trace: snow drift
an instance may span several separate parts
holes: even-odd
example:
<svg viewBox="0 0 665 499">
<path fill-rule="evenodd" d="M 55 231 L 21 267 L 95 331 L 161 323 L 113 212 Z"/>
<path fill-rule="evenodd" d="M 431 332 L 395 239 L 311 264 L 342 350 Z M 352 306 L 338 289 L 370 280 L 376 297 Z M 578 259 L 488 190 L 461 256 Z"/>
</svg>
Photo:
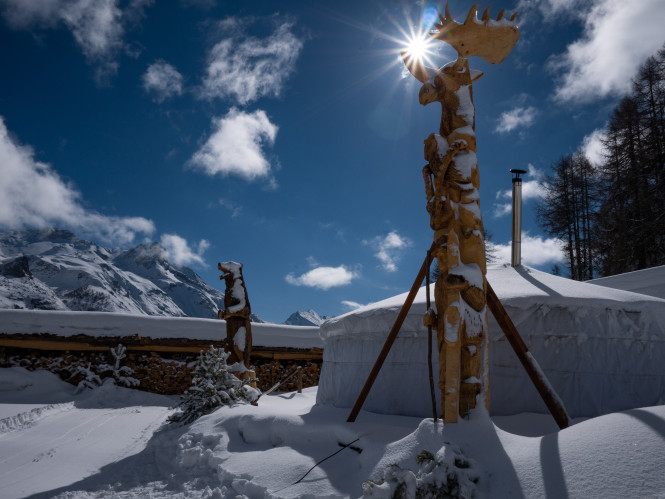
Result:
<svg viewBox="0 0 665 499">
<path fill-rule="evenodd" d="M 665 371 L 661 368 L 665 355 L 665 300 L 635 293 L 565 279 L 522 266 L 513 268 L 506 264 L 489 266 L 487 277 L 532 353 L 543 369 L 572 417 L 589 417 L 632 408 L 662 404 L 665 400 Z M 325 322 L 320 329 L 324 347 L 323 363 L 317 399 L 317 403 L 342 407 L 352 407 L 406 298 L 406 293 L 361 308 Z M 422 323 L 425 308 L 425 288 L 421 288 L 385 363 L 364 405 L 364 409 L 378 413 L 424 416 L 432 415 L 427 369 L 427 330 Z M 516 414 L 522 412 L 547 412 L 546 408 L 490 312 L 491 410 L 493 414 Z M 434 344 L 434 371 L 436 376 L 436 348 Z"/>
</svg>

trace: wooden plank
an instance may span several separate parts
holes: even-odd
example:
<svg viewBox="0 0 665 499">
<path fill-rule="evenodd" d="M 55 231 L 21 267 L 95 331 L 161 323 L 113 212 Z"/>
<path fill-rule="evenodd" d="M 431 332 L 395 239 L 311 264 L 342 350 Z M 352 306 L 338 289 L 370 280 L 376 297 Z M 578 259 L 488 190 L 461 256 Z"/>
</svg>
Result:
<svg viewBox="0 0 665 499">
<path fill-rule="evenodd" d="M 3 335 L 0 339 L 0 347 L 48 351 L 107 351 L 111 346 L 115 346 L 119 341 L 130 351 L 157 352 L 170 353 L 192 353 L 197 354 L 211 345 L 221 347 L 223 342 L 199 342 L 185 339 L 179 344 L 169 344 L 159 343 L 152 339 L 136 337 L 127 342 L 127 338 L 115 339 L 106 336 L 103 341 L 97 342 L 93 337 L 86 341 L 79 338 L 75 341 L 68 339 L 61 339 L 53 334 L 45 338 L 43 335 L 22 335 L 18 338 L 7 335 Z M 252 358 L 259 358 L 277 360 L 309 360 L 318 361 L 322 360 L 323 352 L 322 348 L 300 349 L 292 349 L 284 347 L 255 347 L 252 353 Z"/>
<path fill-rule="evenodd" d="M 427 266 L 428 258 L 426 257 L 423 263 L 408 295 L 399 313 L 379 355 L 365 383 L 346 422 L 354 422 L 367 397 L 376 378 L 390 350 L 411 307 L 419 289 L 429 269 Z M 430 252 L 434 247 L 433 243 Z"/>
<path fill-rule="evenodd" d="M 569 418 L 561 400 L 549 384 L 544 377 L 542 370 L 535 366 L 533 362 L 533 357 L 529 354 L 528 349 L 505 309 L 487 281 L 487 304 L 527 373 L 560 428 L 563 429 L 569 426 Z"/>
<path fill-rule="evenodd" d="M 27 349 L 43 350 L 66 351 L 70 350 L 79 351 L 108 351 L 109 347 L 96 345 L 91 345 L 87 343 L 67 341 L 47 340 L 30 340 L 22 339 L 0 338 L 0 346 L 5 347 Z"/>
<path fill-rule="evenodd" d="M 287 352 L 265 351 L 256 351 L 252 350 L 251 358 L 258 358 L 278 360 L 322 360 L 323 352 Z"/>
</svg>

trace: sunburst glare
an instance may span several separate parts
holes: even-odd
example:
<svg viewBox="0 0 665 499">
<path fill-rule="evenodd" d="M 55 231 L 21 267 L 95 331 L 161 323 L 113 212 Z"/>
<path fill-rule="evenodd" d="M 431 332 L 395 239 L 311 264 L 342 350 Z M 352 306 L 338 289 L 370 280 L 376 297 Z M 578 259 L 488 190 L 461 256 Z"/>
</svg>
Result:
<svg viewBox="0 0 665 499">
<path fill-rule="evenodd" d="M 408 55 L 412 58 L 422 61 L 426 57 L 432 54 L 431 49 L 431 41 L 426 33 L 420 33 L 410 39 L 407 39 L 404 44 L 406 53 Z"/>
</svg>

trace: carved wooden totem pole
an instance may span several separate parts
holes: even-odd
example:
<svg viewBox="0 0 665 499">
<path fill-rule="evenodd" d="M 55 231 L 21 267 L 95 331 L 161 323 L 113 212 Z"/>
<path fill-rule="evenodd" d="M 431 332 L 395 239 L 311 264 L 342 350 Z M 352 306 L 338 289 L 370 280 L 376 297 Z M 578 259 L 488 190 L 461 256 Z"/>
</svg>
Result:
<svg viewBox="0 0 665 499">
<path fill-rule="evenodd" d="M 218 310 L 218 318 L 226 320 L 226 341 L 225 350 L 230 353 L 229 363 L 241 362 L 249 369 L 252 344 L 252 339 L 250 317 L 251 309 L 242 273 L 243 264 L 234 262 L 218 263 L 218 269 L 224 273 L 219 278 L 224 280 L 226 287 L 224 299 L 225 310 Z"/>
<path fill-rule="evenodd" d="M 442 409 L 444 422 L 457 422 L 458 415 L 465 416 L 470 408 L 474 408 L 480 396 L 489 408 L 489 337 L 486 301 L 486 264 L 481 213 L 479 205 L 479 174 L 476 156 L 475 113 L 472 98 L 472 84 L 482 76 L 481 72 L 469 69 L 468 56 L 479 56 L 489 63 L 499 64 L 511 51 L 519 37 L 514 15 L 509 19 L 503 18 L 503 9 L 495 20 L 489 18 L 489 7 L 478 20 L 476 4 L 471 8 L 463 24 L 453 21 L 446 4 L 445 16 L 441 16 L 429 36 L 449 44 L 458 52 L 458 59 L 437 70 L 425 67 L 421 61 L 403 53 L 403 59 L 410 72 L 423 84 L 419 93 L 420 105 L 441 102 L 442 114 L 439 135 L 431 134 L 425 141 L 425 158 L 428 162 L 423 171 L 431 227 L 434 231 L 434 251 L 441 273 L 435 285 L 435 300 L 437 312 L 429 311 L 424 323 L 436 329 L 439 353 L 439 386 L 442 391 Z"/>
</svg>

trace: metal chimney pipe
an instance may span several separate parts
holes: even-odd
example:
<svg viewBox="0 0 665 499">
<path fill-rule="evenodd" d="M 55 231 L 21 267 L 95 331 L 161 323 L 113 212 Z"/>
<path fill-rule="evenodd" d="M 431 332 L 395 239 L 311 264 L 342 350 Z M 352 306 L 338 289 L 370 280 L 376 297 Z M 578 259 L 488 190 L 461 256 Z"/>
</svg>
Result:
<svg viewBox="0 0 665 499">
<path fill-rule="evenodd" d="M 511 264 L 512 268 L 521 264 L 521 224 L 522 214 L 521 210 L 522 200 L 522 180 L 519 175 L 527 173 L 526 171 L 518 169 L 512 169 L 508 170 L 515 176 L 512 179 L 512 243 Z"/>
</svg>

